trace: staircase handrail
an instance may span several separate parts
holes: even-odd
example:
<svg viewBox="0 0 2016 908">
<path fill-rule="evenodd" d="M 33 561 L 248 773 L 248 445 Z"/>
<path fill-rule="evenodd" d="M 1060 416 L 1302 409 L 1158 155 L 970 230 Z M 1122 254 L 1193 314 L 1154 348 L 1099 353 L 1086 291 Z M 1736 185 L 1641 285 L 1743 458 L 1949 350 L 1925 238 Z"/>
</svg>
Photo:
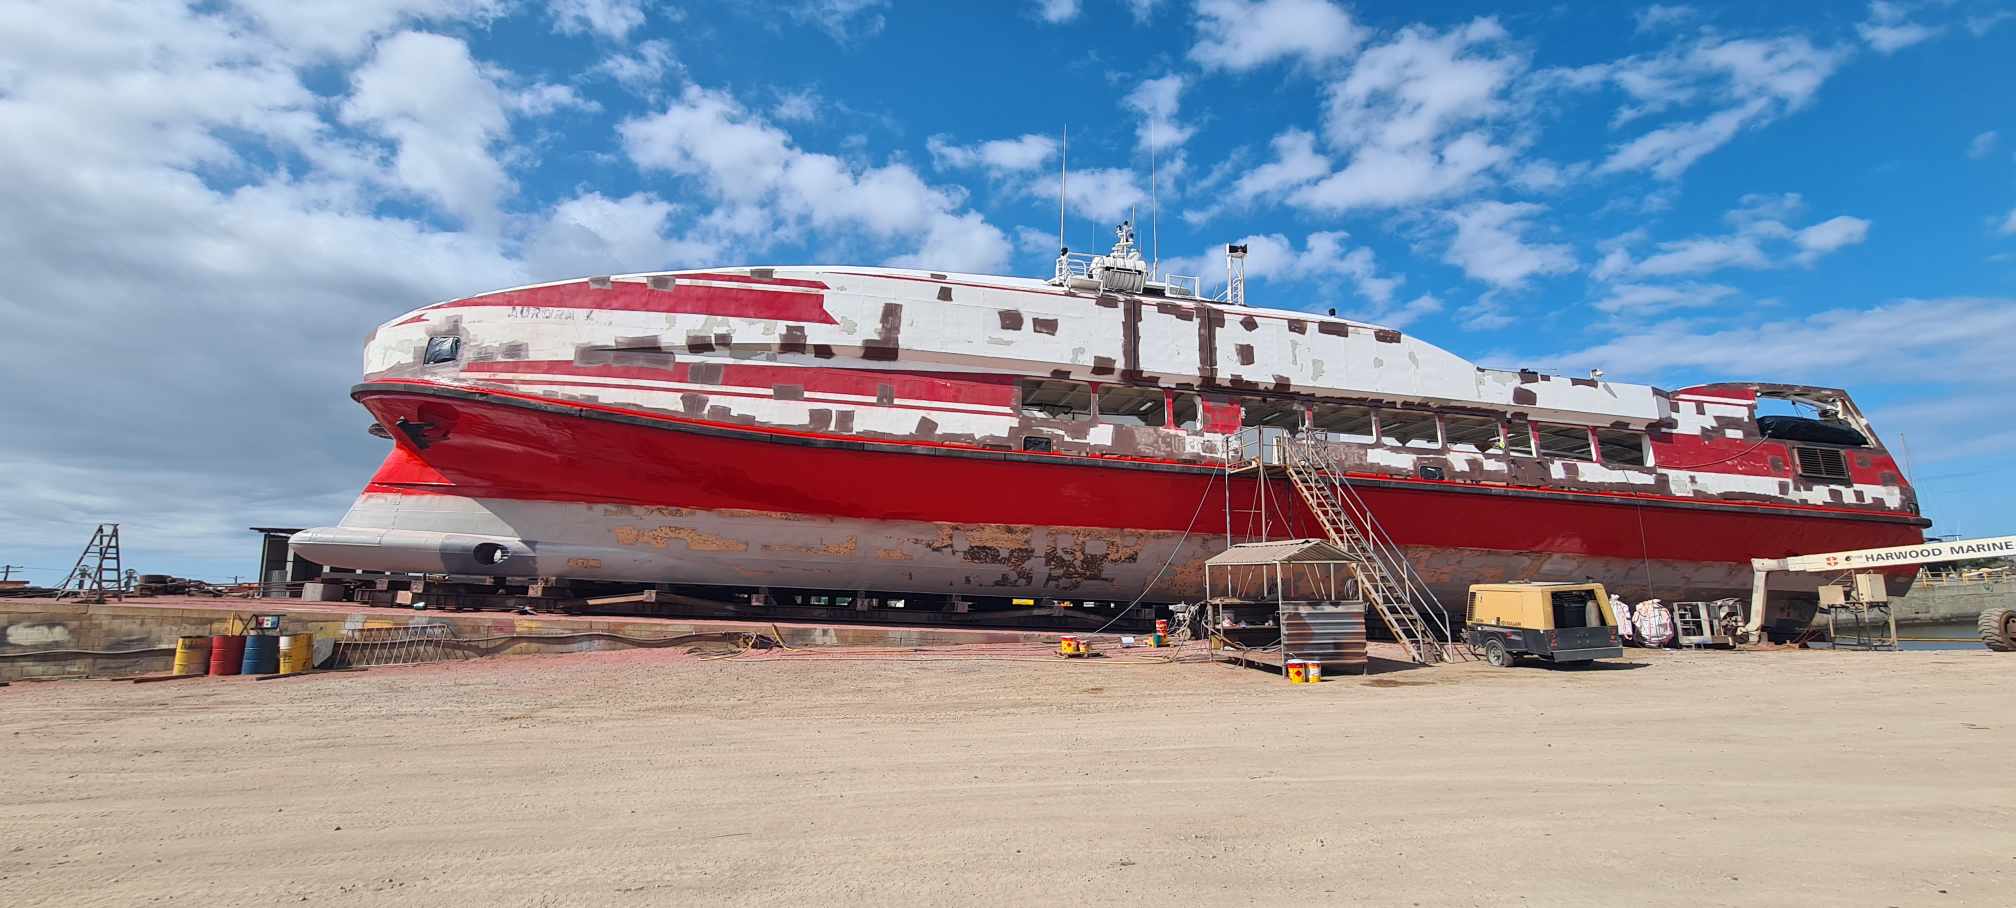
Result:
<svg viewBox="0 0 2016 908">
<path fill-rule="evenodd" d="M 1349 515 L 1369 544 L 1370 553 L 1379 560 L 1388 574 L 1399 579 L 1403 591 L 1413 600 L 1426 603 L 1430 608 L 1428 617 L 1441 639 L 1437 644 L 1452 644 L 1456 642 L 1447 611 L 1406 557 L 1397 543 L 1384 528 L 1324 446 L 1313 440 L 1305 441 L 1284 433 L 1277 443 L 1288 455 L 1306 459 L 1337 493 L 1338 502 L 1351 510 Z"/>
</svg>

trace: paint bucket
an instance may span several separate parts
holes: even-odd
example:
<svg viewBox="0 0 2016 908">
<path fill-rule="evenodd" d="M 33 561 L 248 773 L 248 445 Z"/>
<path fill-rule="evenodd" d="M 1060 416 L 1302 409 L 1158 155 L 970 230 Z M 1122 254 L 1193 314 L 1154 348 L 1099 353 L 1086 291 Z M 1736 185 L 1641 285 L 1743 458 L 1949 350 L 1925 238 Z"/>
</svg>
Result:
<svg viewBox="0 0 2016 908">
<path fill-rule="evenodd" d="M 1168 621 L 1165 619 L 1157 619 L 1155 623 L 1155 627 L 1150 646 L 1161 647 L 1166 645 L 1168 632 Z"/>
<path fill-rule="evenodd" d="M 279 639 L 279 673 L 284 674 L 295 674 L 310 670 L 313 666 L 313 635 L 308 633 L 283 635 Z"/>
<path fill-rule="evenodd" d="M 1302 660 L 1287 660 L 1284 665 L 1287 679 L 1291 684 L 1299 684 L 1308 683 L 1308 677 L 1306 663 Z"/>
<path fill-rule="evenodd" d="M 239 675 L 241 669 L 246 637 L 239 635 L 214 635 L 210 638 L 209 657 L 209 674 L 215 676 Z"/>
<path fill-rule="evenodd" d="M 268 635 L 255 635 L 244 638 L 244 647 L 240 673 L 250 675 L 266 675 L 278 673 L 278 651 L 279 637 Z"/>
<path fill-rule="evenodd" d="M 1317 660 L 1305 660 L 1306 683 L 1316 684 L 1323 681 L 1323 664 Z"/>
<path fill-rule="evenodd" d="M 1083 644 L 1077 636 L 1060 636 L 1058 651 L 1059 655 L 1068 657 L 1083 655 L 1084 651 Z"/>
<path fill-rule="evenodd" d="M 185 635 L 178 638 L 175 650 L 172 672 L 174 676 L 181 676 L 205 674 L 208 668 L 211 640 L 208 635 Z"/>
</svg>

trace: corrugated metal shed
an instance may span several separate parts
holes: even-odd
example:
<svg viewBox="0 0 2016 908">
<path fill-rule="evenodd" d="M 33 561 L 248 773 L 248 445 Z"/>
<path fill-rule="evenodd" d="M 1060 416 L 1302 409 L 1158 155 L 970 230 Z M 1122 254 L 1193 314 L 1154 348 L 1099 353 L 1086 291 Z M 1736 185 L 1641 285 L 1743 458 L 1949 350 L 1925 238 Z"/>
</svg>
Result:
<svg viewBox="0 0 2016 908">
<path fill-rule="evenodd" d="M 1245 543 L 1236 545 L 1207 560 L 1206 564 L 1213 566 L 1248 565 L 1283 563 L 1320 563 L 1329 562 L 1348 563 L 1354 561 L 1349 555 L 1328 542 L 1317 539 Z"/>
<path fill-rule="evenodd" d="M 1280 619 L 1284 657 L 1290 659 L 1306 659 L 1322 663 L 1326 671 L 1365 672 L 1367 663 L 1365 604 L 1361 602 L 1291 602 L 1281 605 Z"/>
</svg>

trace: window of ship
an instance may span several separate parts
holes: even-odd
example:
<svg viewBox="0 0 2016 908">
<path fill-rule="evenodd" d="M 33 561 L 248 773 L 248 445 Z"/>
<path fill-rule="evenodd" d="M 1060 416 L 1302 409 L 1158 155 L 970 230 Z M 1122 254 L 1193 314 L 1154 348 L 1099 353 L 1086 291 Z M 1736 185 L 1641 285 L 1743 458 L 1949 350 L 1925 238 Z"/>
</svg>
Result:
<svg viewBox="0 0 2016 908">
<path fill-rule="evenodd" d="M 1649 465 L 1646 446 L 1646 436 L 1642 433 L 1628 430 L 1597 428 L 1595 432 L 1598 449 L 1603 463 L 1622 466 L 1643 467 Z"/>
<path fill-rule="evenodd" d="M 1370 442 L 1376 436 L 1373 412 L 1370 407 L 1340 404 L 1316 403 L 1313 409 L 1313 426 L 1318 431 L 1346 439 Z"/>
<path fill-rule="evenodd" d="M 1100 387 L 1098 394 L 1098 410 L 1102 421 L 1119 425 L 1158 427 L 1165 426 L 1165 410 L 1162 390 L 1157 388 L 1142 388 L 1114 385 Z"/>
<path fill-rule="evenodd" d="M 1593 460 L 1588 428 L 1580 426 L 1568 426 L 1539 424 L 1535 427 L 1540 454 L 1547 457 L 1582 460 Z"/>
<path fill-rule="evenodd" d="M 1514 420 L 1507 424 L 1505 435 L 1507 451 L 1515 456 L 1532 457 L 1536 455 L 1531 425 L 1523 421 Z"/>
<path fill-rule="evenodd" d="M 1040 418 L 1072 420 L 1089 418 L 1092 408 L 1092 393 L 1089 384 L 1073 381 L 1025 379 L 1020 382 L 1020 411 L 1022 415 Z"/>
<path fill-rule="evenodd" d="M 1171 423 L 1175 428 L 1194 431 L 1201 428 L 1200 410 L 1197 395 L 1188 393 L 1173 393 L 1170 398 L 1170 411 Z"/>
<path fill-rule="evenodd" d="M 1442 419 L 1442 430 L 1446 443 L 1452 451 L 1475 453 L 1502 453 L 1499 423 L 1495 418 L 1454 415 L 1444 415 Z"/>
<path fill-rule="evenodd" d="M 426 346 L 423 363 L 428 365 L 454 362 L 459 356 L 460 337 L 455 336 L 437 336 L 429 338 Z"/>
<path fill-rule="evenodd" d="M 1297 402 L 1266 399 L 1247 399 L 1241 401 L 1241 425 L 1247 427 L 1267 426 L 1286 429 L 1297 433 L 1303 426 L 1303 407 Z"/>
<path fill-rule="evenodd" d="M 1431 413 L 1399 410 L 1381 410 L 1378 415 L 1378 424 L 1380 439 L 1385 444 L 1404 447 L 1435 448 L 1440 446 L 1436 415 Z"/>
</svg>

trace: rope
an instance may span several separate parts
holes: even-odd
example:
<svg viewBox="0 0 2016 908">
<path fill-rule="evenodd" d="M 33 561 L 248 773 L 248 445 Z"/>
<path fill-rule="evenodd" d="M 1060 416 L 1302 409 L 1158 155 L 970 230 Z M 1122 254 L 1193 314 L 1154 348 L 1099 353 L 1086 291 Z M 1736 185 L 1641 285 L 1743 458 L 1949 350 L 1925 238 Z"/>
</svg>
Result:
<svg viewBox="0 0 2016 908">
<path fill-rule="evenodd" d="M 1182 548 L 1202 511 L 1212 486 L 1217 480 L 1218 474 L 1213 472 L 1183 533 L 1163 564 L 1138 595 L 1105 624 L 1084 636 L 1099 636 L 1125 616 L 1148 595 L 1173 561 Z"/>
</svg>

